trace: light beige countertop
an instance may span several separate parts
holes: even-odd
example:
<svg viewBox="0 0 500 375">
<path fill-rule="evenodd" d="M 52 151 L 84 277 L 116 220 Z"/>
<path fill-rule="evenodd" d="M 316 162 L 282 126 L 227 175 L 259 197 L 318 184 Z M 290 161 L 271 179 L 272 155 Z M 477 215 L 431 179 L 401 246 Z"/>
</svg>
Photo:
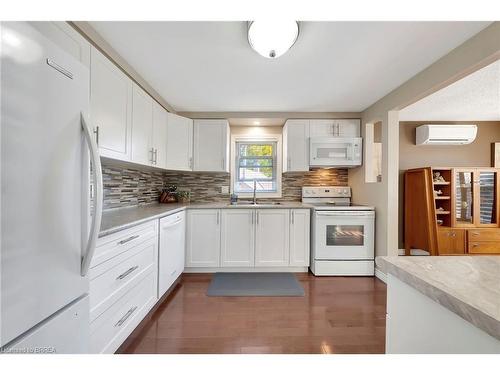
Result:
<svg viewBox="0 0 500 375">
<path fill-rule="evenodd" d="M 377 257 L 376 262 L 383 272 L 391 274 L 420 292 L 490 335 L 500 340 L 500 256 L 400 256 L 398 257 Z"/>
<path fill-rule="evenodd" d="M 217 203 L 173 203 L 161 204 L 157 203 L 148 205 L 130 207 L 105 210 L 103 213 L 99 237 L 105 236 L 121 230 L 129 228 L 147 221 L 159 218 L 187 209 L 246 209 L 250 208 L 269 209 L 311 208 L 311 206 L 300 202 L 280 202 L 280 204 L 273 204 L 259 203 L 258 205 L 244 204 L 231 205 L 230 203 L 221 202 Z"/>
</svg>

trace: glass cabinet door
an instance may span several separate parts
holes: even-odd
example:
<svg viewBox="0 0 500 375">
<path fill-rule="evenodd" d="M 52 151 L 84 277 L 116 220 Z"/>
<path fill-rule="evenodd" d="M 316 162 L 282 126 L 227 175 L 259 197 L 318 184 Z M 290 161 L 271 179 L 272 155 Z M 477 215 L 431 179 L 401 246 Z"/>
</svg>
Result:
<svg viewBox="0 0 500 375">
<path fill-rule="evenodd" d="M 473 206 L 474 198 L 473 185 L 474 183 L 472 171 L 457 171 L 455 174 L 455 217 L 457 225 L 464 224 L 473 224 Z"/>
<path fill-rule="evenodd" d="M 478 171 L 479 193 L 479 224 L 496 224 L 497 222 L 496 208 L 497 204 L 496 199 L 496 188 L 497 172 L 493 171 Z"/>
</svg>

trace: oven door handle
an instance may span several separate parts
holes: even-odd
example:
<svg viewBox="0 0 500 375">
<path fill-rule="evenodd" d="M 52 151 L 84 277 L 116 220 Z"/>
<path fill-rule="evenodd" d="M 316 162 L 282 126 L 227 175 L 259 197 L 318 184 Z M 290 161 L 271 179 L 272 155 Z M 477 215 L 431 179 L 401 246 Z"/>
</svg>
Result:
<svg viewBox="0 0 500 375">
<path fill-rule="evenodd" d="M 318 216 L 340 217 L 367 217 L 371 218 L 375 217 L 374 212 L 365 212 L 345 211 L 340 211 L 330 212 L 320 211 L 315 213 Z"/>
</svg>

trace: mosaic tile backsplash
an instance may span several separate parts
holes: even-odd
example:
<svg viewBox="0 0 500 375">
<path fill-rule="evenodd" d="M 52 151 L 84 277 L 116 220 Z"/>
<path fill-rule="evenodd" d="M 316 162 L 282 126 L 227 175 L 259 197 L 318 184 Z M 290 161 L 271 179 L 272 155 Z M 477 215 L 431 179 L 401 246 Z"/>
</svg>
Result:
<svg viewBox="0 0 500 375">
<path fill-rule="evenodd" d="M 191 191 L 191 201 L 200 203 L 211 202 L 229 202 L 229 195 L 220 193 L 220 186 L 230 186 L 230 175 L 226 173 L 208 173 L 141 170 L 133 168 L 125 168 L 103 164 L 104 205 L 104 209 L 117 208 L 154 203 L 158 201 L 161 190 L 167 185 L 176 185 L 180 191 Z M 333 185 L 344 186 L 348 184 L 348 173 L 346 169 L 317 169 L 308 172 L 292 173 L 286 173 L 282 175 L 282 198 L 268 200 L 291 201 L 301 201 L 301 186 L 326 186 Z"/>
</svg>

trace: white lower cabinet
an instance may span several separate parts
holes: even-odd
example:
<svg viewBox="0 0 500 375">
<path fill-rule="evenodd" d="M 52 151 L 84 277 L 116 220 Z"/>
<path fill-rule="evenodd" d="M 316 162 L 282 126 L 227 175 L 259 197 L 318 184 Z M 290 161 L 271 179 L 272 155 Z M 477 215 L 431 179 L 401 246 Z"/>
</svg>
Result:
<svg viewBox="0 0 500 375">
<path fill-rule="evenodd" d="M 187 214 L 187 231 L 186 264 L 187 272 L 203 272 L 248 270 L 269 269 L 286 271 L 288 269 L 298 270 L 309 266 L 310 248 L 310 209 L 274 209 L 229 208 L 227 209 L 188 209 Z"/>
<path fill-rule="evenodd" d="M 90 288 L 90 348 L 92 353 L 114 353 L 151 309 L 157 301 L 158 271 L 158 219 L 148 222 L 98 239 L 94 259 L 89 270 Z"/>
<path fill-rule="evenodd" d="M 289 262 L 289 209 L 259 209 L 255 211 L 256 218 L 255 251 L 255 266 L 259 267 L 288 266 Z"/>
<path fill-rule="evenodd" d="M 310 263 L 310 209 L 294 209 L 290 211 L 290 260 L 289 262 L 290 266 L 303 266 L 308 267 Z"/>
<path fill-rule="evenodd" d="M 228 209 L 222 211 L 221 262 L 221 267 L 253 267 L 255 263 L 254 260 L 254 209 Z"/>
<path fill-rule="evenodd" d="M 220 267 L 220 210 L 216 209 L 191 209 L 187 211 L 187 220 L 186 267 Z"/>
<path fill-rule="evenodd" d="M 155 272 L 151 272 L 148 276 L 143 279 L 139 284 L 135 286 L 125 295 L 91 323 L 90 349 L 92 353 L 114 353 L 124 341 L 132 332 L 146 315 L 156 302 L 156 292 L 157 286 L 156 281 Z"/>
</svg>

